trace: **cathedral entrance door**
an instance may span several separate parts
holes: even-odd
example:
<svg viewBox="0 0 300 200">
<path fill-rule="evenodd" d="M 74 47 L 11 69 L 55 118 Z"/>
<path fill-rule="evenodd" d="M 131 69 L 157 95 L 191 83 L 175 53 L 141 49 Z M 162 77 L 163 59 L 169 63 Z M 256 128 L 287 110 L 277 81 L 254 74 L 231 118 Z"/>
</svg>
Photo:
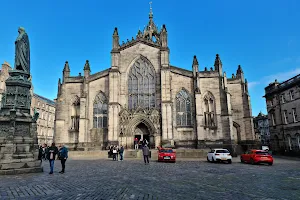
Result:
<svg viewBox="0 0 300 200">
<path fill-rule="evenodd" d="M 149 148 L 151 146 L 150 141 L 151 143 L 150 138 L 150 132 L 148 128 L 144 123 L 141 123 L 137 125 L 134 131 L 135 138 L 139 139 L 139 148 L 143 148 L 142 147 L 143 142 L 147 141 L 148 143 Z"/>
</svg>

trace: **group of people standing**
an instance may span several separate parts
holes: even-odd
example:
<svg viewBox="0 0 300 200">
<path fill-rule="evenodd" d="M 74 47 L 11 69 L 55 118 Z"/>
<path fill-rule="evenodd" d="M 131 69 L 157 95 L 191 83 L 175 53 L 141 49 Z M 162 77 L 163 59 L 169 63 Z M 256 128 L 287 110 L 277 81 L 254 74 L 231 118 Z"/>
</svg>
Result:
<svg viewBox="0 0 300 200">
<path fill-rule="evenodd" d="M 149 143 L 145 138 L 144 140 L 142 139 L 138 140 L 140 139 L 136 138 L 134 140 L 134 149 L 136 150 L 140 149 L 144 149 L 143 148 L 146 144 L 148 147 Z"/>
<path fill-rule="evenodd" d="M 54 167 L 54 163 L 56 159 L 59 159 L 61 162 L 62 170 L 58 173 L 65 173 L 65 164 L 68 158 L 68 149 L 63 145 L 59 145 L 59 147 L 56 147 L 55 143 L 52 143 L 52 145 L 48 147 L 47 144 L 42 145 L 39 147 L 39 151 L 38 158 L 42 163 L 43 158 L 45 160 L 49 160 L 50 166 L 50 170 L 49 174 L 53 174 Z"/>
<path fill-rule="evenodd" d="M 111 145 L 109 148 L 109 153 L 108 151 L 109 157 L 112 157 L 114 161 L 118 161 L 118 155 L 120 155 L 120 161 L 123 161 L 124 159 L 124 147 L 121 145 L 120 147 L 115 145 L 116 146 Z"/>
</svg>

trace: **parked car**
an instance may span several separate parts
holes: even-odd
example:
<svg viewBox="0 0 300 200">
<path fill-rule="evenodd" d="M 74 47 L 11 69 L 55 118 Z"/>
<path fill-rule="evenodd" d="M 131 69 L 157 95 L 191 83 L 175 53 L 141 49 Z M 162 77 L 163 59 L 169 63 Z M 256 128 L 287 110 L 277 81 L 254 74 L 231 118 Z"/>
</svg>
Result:
<svg viewBox="0 0 300 200">
<path fill-rule="evenodd" d="M 158 151 L 158 162 L 176 162 L 176 152 L 174 151 L 172 150 L 174 149 L 168 148 L 159 148 Z"/>
<path fill-rule="evenodd" d="M 270 165 L 274 164 L 273 163 L 273 159 L 272 155 L 269 154 L 268 151 L 260 150 L 250 150 L 243 154 L 241 155 L 240 159 L 242 163 L 246 162 L 247 163 L 255 164 L 262 163 L 268 163 Z"/>
<path fill-rule="evenodd" d="M 232 157 L 230 153 L 227 149 L 212 149 L 209 153 L 208 151 L 207 157 L 207 161 L 210 162 L 218 162 L 225 161 L 229 163 L 230 165 L 232 161 Z"/>
</svg>

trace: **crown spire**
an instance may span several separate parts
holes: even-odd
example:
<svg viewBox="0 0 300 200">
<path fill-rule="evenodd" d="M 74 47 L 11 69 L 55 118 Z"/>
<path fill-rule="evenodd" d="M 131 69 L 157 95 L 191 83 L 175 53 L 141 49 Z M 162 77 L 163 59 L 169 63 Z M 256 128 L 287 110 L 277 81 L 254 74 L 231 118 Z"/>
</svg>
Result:
<svg viewBox="0 0 300 200">
<path fill-rule="evenodd" d="M 150 6 L 149 19 L 152 19 L 153 18 L 152 5 L 152 1 L 149 2 Z"/>
</svg>

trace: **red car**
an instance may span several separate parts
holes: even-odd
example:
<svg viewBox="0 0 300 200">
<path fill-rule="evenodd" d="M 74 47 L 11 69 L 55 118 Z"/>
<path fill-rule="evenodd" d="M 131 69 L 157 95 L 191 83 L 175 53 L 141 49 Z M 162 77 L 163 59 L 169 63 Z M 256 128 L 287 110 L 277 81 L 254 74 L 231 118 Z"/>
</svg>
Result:
<svg viewBox="0 0 300 200">
<path fill-rule="evenodd" d="M 267 164 L 272 165 L 273 163 L 273 158 L 267 151 L 261 150 L 251 150 L 243 154 L 242 154 L 240 158 L 242 163 L 246 162 L 249 163 L 253 164 L 264 163 L 269 163 Z"/>
<path fill-rule="evenodd" d="M 158 151 L 158 162 L 176 162 L 176 152 L 172 151 L 174 150 L 170 148 L 160 148 Z"/>
</svg>

